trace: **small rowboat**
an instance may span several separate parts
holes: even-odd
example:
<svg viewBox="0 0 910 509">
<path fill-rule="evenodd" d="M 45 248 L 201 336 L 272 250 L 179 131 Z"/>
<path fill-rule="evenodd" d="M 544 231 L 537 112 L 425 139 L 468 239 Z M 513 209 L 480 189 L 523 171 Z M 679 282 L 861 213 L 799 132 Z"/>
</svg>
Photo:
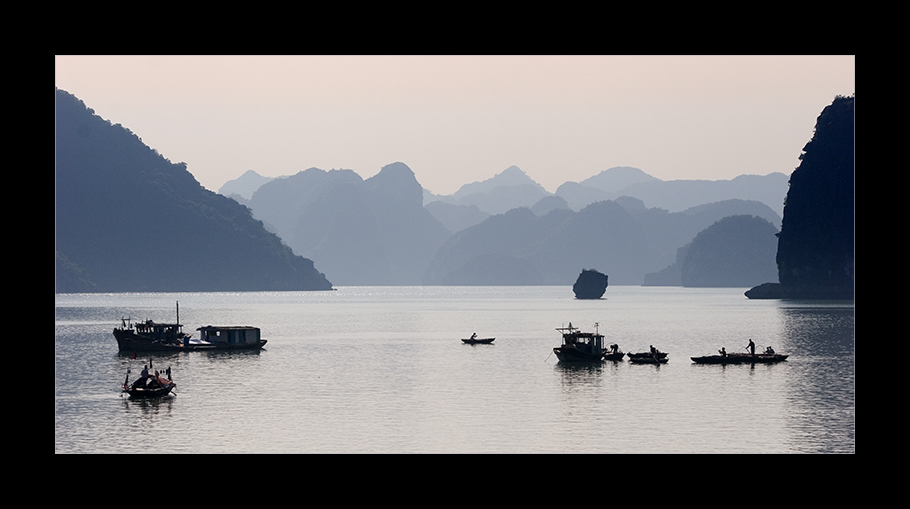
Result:
<svg viewBox="0 0 910 509">
<path fill-rule="evenodd" d="M 470 338 L 461 340 L 466 344 L 489 344 L 493 342 L 496 338 Z"/>
<path fill-rule="evenodd" d="M 667 353 L 656 350 L 653 352 L 649 352 L 629 353 L 627 354 L 631 362 L 636 363 L 646 363 L 655 364 L 666 363 L 668 360 Z"/>
</svg>

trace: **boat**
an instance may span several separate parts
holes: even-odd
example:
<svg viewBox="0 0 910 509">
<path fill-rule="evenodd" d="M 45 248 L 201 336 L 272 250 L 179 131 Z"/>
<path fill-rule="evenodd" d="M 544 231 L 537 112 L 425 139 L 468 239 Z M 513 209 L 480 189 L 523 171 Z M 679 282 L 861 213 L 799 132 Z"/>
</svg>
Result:
<svg viewBox="0 0 910 509">
<path fill-rule="evenodd" d="M 625 357 L 625 353 L 620 350 L 617 344 L 612 344 L 609 349 L 605 351 L 604 360 L 615 361 L 620 361 Z"/>
<path fill-rule="evenodd" d="M 766 351 L 765 353 L 754 354 L 748 353 L 724 353 L 717 355 L 710 355 L 695 357 L 691 357 L 692 361 L 697 364 L 765 364 L 781 362 L 786 360 L 789 355 L 770 352 Z"/>
<path fill-rule="evenodd" d="M 479 344 L 491 344 L 495 339 L 495 337 L 491 338 L 477 338 L 475 333 L 471 338 L 461 340 L 466 344 L 472 344 L 470 345 Z"/>
<path fill-rule="evenodd" d="M 648 352 L 628 353 L 629 360 L 633 363 L 642 364 L 663 364 L 668 362 L 668 357 L 666 352 L 662 352 L 652 346 Z"/>
<path fill-rule="evenodd" d="M 131 398 L 142 399 L 157 398 L 169 395 L 176 387 L 176 383 L 171 380 L 170 376 L 170 367 L 167 371 L 167 378 L 160 376 L 157 371 L 153 374 L 148 374 L 148 367 L 144 367 L 141 376 L 132 383 L 129 383 L 129 377 L 130 371 L 128 368 L 126 378 L 122 386 L 121 395 L 128 394 Z"/>
<path fill-rule="evenodd" d="M 583 332 L 579 329 L 572 326 L 570 321 L 569 326 L 555 329 L 562 333 L 562 345 L 554 348 L 553 350 L 560 362 L 598 362 L 603 361 L 606 351 L 603 345 L 604 336 L 596 332 Z M 595 328 L 599 325 L 595 323 Z"/>
<path fill-rule="evenodd" d="M 121 327 L 114 328 L 113 333 L 120 351 L 129 353 L 146 352 L 232 350 L 259 350 L 268 342 L 260 338 L 260 328 L 248 326 L 216 326 L 208 325 L 197 329 L 200 333 L 198 340 L 182 331 L 183 326 L 179 322 L 179 302 L 178 304 L 177 321 L 173 323 L 159 323 L 149 320 L 133 324 L 130 319 L 121 318 Z"/>
</svg>

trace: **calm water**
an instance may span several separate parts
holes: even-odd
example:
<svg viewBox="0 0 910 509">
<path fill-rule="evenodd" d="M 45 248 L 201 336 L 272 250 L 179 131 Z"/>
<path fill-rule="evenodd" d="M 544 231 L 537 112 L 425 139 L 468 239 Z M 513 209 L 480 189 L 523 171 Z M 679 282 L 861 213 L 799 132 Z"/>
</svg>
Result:
<svg viewBox="0 0 910 509">
<path fill-rule="evenodd" d="M 570 287 L 542 287 L 345 287 L 333 292 L 88 294 L 55 296 L 55 453 L 855 453 L 855 312 L 853 302 L 749 301 L 740 289 L 699 289 L 610 286 L 601 301 L 574 300 Z M 153 402 L 133 401 L 118 394 L 128 367 L 135 377 L 147 360 L 119 354 L 111 331 L 125 316 L 137 320 L 174 321 L 177 301 L 185 332 L 207 325 L 258 325 L 268 343 L 260 353 L 185 353 L 153 356 L 155 368 L 172 367 L 178 395 Z M 616 363 L 575 366 L 559 363 L 551 350 L 561 342 L 557 328 L 570 323 L 585 330 L 598 330 L 626 351 L 644 351 L 651 345 L 669 353 L 670 363 L 659 366 Z M 719 347 L 741 352 L 749 340 L 791 355 L 786 363 L 757 366 L 694 365 L 689 357 L 715 353 Z M 459 340 L 472 334 L 497 337 L 493 345 L 465 345 Z"/>
</svg>

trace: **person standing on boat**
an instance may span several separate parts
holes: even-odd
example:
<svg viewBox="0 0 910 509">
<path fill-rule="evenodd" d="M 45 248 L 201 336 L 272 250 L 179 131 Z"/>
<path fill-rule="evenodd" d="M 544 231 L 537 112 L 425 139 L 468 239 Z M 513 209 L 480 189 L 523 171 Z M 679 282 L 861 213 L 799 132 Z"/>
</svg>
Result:
<svg viewBox="0 0 910 509">
<path fill-rule="evenodd" d="M 754 356 L 755 354 L 755 345 L 752 339 L 750 337 L 749 342 L 749 343 L 747 347 L 750 351 L 750 354 Z"/>
</svg>

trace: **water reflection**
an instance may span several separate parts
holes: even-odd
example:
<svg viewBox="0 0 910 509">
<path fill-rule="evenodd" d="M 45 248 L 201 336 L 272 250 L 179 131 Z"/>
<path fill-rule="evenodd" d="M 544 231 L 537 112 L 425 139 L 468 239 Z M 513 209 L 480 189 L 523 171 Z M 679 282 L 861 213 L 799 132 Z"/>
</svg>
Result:
<svg viewBox="0 0 910 509">
<path fill-rule="evenodd" d="M 562 386 L 570 388 L 573 386 L 597 386 L 603 380 L 604 364 L 600 362 L 557 362 L 554 367 L 561 376 Z"/>
<path fill-rule="evenodd" d="M 792 354 L 788 361 L 800 367 L 790 371 L 792 378 L 787 385 L 789 403 L 788 424 L 792 449 L 800 452 L 819 453 L 855 453 L 855 310 L 852 303 L 821 303 L 805 302 L 799 303 L 783 301 L 780 309 L 783 330 L 781 336 L 787 350 Z"/>
</svg>

